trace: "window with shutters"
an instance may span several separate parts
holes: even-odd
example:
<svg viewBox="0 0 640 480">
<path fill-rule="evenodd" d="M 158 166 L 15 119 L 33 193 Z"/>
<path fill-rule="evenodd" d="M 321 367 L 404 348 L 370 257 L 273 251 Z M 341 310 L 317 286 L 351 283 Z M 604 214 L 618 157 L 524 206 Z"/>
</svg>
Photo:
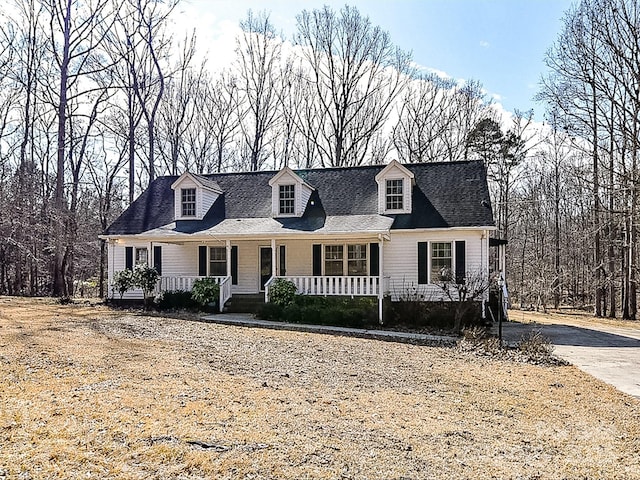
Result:
<svg viewBox="0 0 640 480">
<path fill-rule="evenodd" d="M 227 276 L 226 247 L 209 247 L 209 276 Z"/>
<path fill-rule="evenodd" d="M 452 272 L 452 242 L 431 242 L 431 266 L 430 270 L 432 283 L 450 279 Z"/>
<path fill-rule="evenodd" d="M 135 266 L 140 265 L 148 265 L 148 250 L 145 246 L 140 248 L 135 248 Z"/>
<path fill-rule="evenodd" d="M 363 276 L 367 275 L 367 245 L 364 244 L 347 245 L 348 257 L 347 263 L 348 267 L 347 269 L 348 275 Z"/>
<path fill-rule="evenodd" d="M 364 276 L 368 275 L 367 253 L 367 244 L 348 244 L 344 245 L 324 245 L 324 275 L 331 276 L 340 276 L 344 275 L 357 276 Z"/>
<path fill-rule="evenodd" d="M 343 245 L 325 245 L 325 270 L 324 274 L 330 276 L 342 276 L 343 272 L 344 252 Z"/>
</svg>

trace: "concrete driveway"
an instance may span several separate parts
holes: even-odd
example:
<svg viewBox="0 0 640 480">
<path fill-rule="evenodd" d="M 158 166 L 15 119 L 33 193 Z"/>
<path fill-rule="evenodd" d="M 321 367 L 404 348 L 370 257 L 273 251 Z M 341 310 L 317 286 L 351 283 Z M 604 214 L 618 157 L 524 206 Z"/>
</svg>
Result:
<svg viewBox="0 0 640 480">
<path fill-rule="evenodd" d="M 589 374 L 615 387 L 621 391 L 634 396 L 640 399 L 640 329 L 604 326 L 600 325 L 587 327 L 571 325 L 507 322 L 503 324 L 503 337 L 507 343 L 516 343 L 531 330 L 540 330 L 543 335 L 550 339 L 555 348 L 554 353 Z"/>
</svg>

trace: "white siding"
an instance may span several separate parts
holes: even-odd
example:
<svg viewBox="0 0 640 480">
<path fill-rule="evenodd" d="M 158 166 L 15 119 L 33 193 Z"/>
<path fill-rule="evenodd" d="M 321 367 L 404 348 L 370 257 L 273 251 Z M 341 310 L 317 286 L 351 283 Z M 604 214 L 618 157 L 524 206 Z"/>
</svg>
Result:
<svg viewBox="0 0 640 480">
<path fill-rule="evenodd" d="M 181 204 L 181 189 L 192 188 L 196 188 L 196 214 L 199 214 L 198 210 L 199 198 L 201 195 L 197 187 L 196 183 L 186 176 L 177 186 L 174 192 L 174 218 L 178 219 L 182 217 Z"/>
<path fill-rule="evenodd" d="M 411 213 L 412 209 L 412 180 L 408 175 L 395 165 L 391 164 L 380 173 L 384 173 L 378 179 L 378 212 L 382 214 L 386 213 L 386 180 L 403 179 L 403 213 Z"/>
<path fill-rule="evenodd" d="M 487 271 L 488 240 L 482 237 L 483 231 L 450 230 L 431 232 L 391 232 L 389 241 L 383 242 L 383 257 L 382 274 L 385 278 L 386 284 L 395 295 L 400 294 L 409 287 L 417 287 L 431 299 L 439 299 L 442 295 L 440 288 L 435 285 L 418 285 L 418 242 L 453 242 L 464 239 L 466 247 L 466 268 L 468 272 Z M 181 245 L 172 244 L 129 241 L 125 243 L 109 243 L 109 280 L 111 284 L 114 273 L 125 268 L 125 246 L 144 247 L 149 248 L 149 260 L 153 265 L 153 246 L 162 246 L 162 276 L 198 276 L 198 247 L 200 243 L 192 242 Z M 276 240 L 276 268 L 279 268 L 279 246 L 286 245 L 286 276 L 311 276 L 313 272 L 313 244 L 331 245 L 366 244 L 377 243 L 376 239 L 369 238 L 353 239 L 331 239 L 324 238 L 312 240 Z M 238 284 L 232 287 L 233 293 L 258 293 L 260 277 L 259 262 L 259 250 L 261 246 L 271 247 L 271 240 L 254 241 L 232 241 L 230 245 L 238 247 Z M 142 292 L 138 290 L 125 293 L 125 299 L 142 298 Z M 226 246 L 224 241 L 206 242 L 207 246 Z M 368 251 L 368 266 L 372 260 Z M 117 291 L 113 298 L 119 298 Z"/>
<path fill-rule="evenodd" d="M 304 214 L 307 204 L 312 193 L 312 191 L 307 185 L 301 184 L 297 186 L 298 191 L 297 195 L 296 214 L 301 217 Z"/>
<path fill-rule="evenodd" d="M 109 277 L 110 281 L 109 288 L 109 296 L 112 298 L 119 299 L 120 295 L 118 291 L 113 291 L 111 287 L 111 282 L 115 273 L 124 270 L 126 266 L 125 247 L 131 246 L 135 248 L 147 248 L 149 253 L 149 258 L 151 261 L 152 249 L 150 242 L 139 242 L 118 243 L 112 245 L 111 252 L 111 259 L 109 262 Z M 125 292 L 122 298 L 126 300 L 131 299 L 143 299 L 143 292 L 139 289 L 135 289 Z M 135 260 L 135 252 L 134 254 L 134 262 Z"/>
<path fill-rule="evenodd" d="M 487 241 L 482 239 L 482 231 L 442 231 L 438 232 L 393 232 L 390 236 L 391 240 L 384 243 L 383 274 L 388 283 L 389 290 L 393 297 L 404 293 L 411 288 L 416 288 L 425 295 L 426 299 L 437 300 L 442 299 L 442 293 L 441 288 L 434 284 L 418 285 L 418 242 L 453 242 L 464 239 L 466 248 L 466 272 L 486 271 L 487 259 L 482 245 Z M 452 246 L 454 252 L 456 247 Z M 430 257 L 430 248 L 428 250 Z M 455 264 L 451 266 L 455 268 Z"/>
<path fill-rule="evenodd" d="M 210 190 L 202 188 L 197 190 L 196 195 L 198 200 L 199 195 L 201 200 L 198 204 L 199 210 L 198 216 L 204 217 L 218 197 L 218 194 Z"/>
<path fill-rule="evenodd" d="M 278 244 L 284 244 L 286 249 L 286 274 L 290 276 L 311 276 L 313 272 L 312 269 L 312 265 L 313 255 L 312 250 L 314 242 L 310 241 L 295 240 L 293 241 L 286 241 Z"/>
<path fill-rule="evenodd" d="M 277 179 L 277 183 L 273 184 L 272 189 L 272 215 L 275 217 L 281 216 L 279 213 L 279 185 L 295 185 L 295 215 L 286 215 L 289 216 L 301 216 L 303 215 L 312 192 L 312 189 L 302 183 L 297 175 L 292 175 L 288 172 L 283 172 L 281 176 Z"/>
<path fill-rule="evenodd" d="M 259 246 L 270 246 L 270 241 L 246 241 L 244 242 L 238 242 L 238 284 L 232 287 L 232 293 L 257 293 L 259 289 L 260 274 L 259 269 Z"/>
<path fill-rule="evenodd" d="M 211 207 L 219 195 L 217 193 L 205 188 L 203 188 L 189 177 L 184 177 L 175 188 L 174 195 L 174 218 L 179 220 L 182 216 L 181 203 L 181 189 L 192 188 L 196 188 L 196 219 L 202 219 Z M 184 217 L 187 219 L 192 219 L 195 217 Z"/>
</svg>

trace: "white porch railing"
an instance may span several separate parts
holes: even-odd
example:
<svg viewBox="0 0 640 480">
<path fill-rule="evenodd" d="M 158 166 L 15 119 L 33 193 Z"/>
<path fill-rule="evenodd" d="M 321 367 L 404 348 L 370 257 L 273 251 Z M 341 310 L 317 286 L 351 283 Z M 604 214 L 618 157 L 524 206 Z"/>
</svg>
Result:
<svg viewBox="0 0 640 480">
<path fill-rule="evenodd" d="M 231 276 L 217 276 L 213 277 L 195 276 L 162 276 L 159 280 L 156 289 L 156 294 L 165 291 L 174 291 L 178 290 L 187 291 L 191 291 L 194 283 L 196 280 L 206 278 L 211 278 L 220 285 L 219 308 L 221 312 L 225 304 L 232 296 L 231 292 L 232 284 Z"/>
<path fill-rule="evenodd" d="M 191 291 L 195 281 L 207 277 L 201 276 L 160 276 L 159 282 L 157 290 L 160 292 L 167 291 L 175 291 L 179 290 L 184 291 Z M 215 279 L 225 277 L 211 277 Z M 216 283 L 221 283 L 218 279 Z"/>
<path fill-rule="evenodd" d="M 232 276 L 226 276 L 224 277 L 214 277 L 217 278 L 222 278 L 222 280 L 218 282 L 220 286 L 219 303 L 219 311 L 222 312 L 225 304 L 232 296 Z"/>
<path fill-rule="evenodd" d="M 375 276 L 278 276 L 280 277 L 272 277 L 265 283 L 265 301 L 269 302 L 269 287 L 276 278 L 281 278 L 291 281 L 296 287 L 298 294 L 321 296 L 379 296 L 380 284 L 379 277 Z"/>
</svg>

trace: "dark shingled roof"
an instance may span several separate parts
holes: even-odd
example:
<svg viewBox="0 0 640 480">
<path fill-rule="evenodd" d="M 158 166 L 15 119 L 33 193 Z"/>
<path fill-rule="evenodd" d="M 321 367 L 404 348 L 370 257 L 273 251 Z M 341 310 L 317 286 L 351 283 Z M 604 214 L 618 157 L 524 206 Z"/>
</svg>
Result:
<svg viewBox="0 0 640 480">
<path fill-rule="evenodd" d="M 494 226 L 494 222 L 490 203 L 485 170 L 482 161 L 442 162 L 403 165 L 415 175 L 412 214 L 390 215 L 394 220 L 391 229 L 441 228 L 456 227 Z M 386 165 L 361 167 L 299 170 L 295 172 L 315 190 L 302 218 L 277 219 L 288 227 L 303 231 L 313 231 L 320 227 L 327 216 L 358 215 L 377 215 L 377 184 L 374 178 Z M 267 182 L 278 172 L 261 172 L 211 174 L 197 176 L 216 185 L 224 192 L 202 220 L 177 221 L 175 231 L 191 233 L 207 229 L 228 218 L 271 218 L 271 188 Z M 138 234 L 174 222 L 174 193 L 170 187 L 179 177 L 168 176 L 158 178 L 105 230 L 104 235 Z"/>
</svg>

